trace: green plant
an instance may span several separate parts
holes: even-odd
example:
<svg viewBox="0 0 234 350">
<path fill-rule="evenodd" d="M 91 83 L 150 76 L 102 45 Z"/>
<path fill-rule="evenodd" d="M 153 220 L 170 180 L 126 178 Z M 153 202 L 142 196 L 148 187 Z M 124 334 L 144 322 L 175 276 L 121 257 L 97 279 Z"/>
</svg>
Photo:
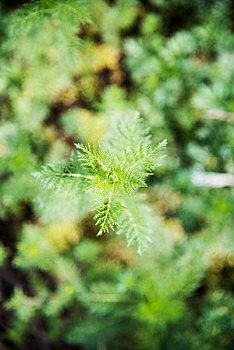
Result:
<svg viewBox="0 0 234 350">
<path fill-rule="evenodd" d="M 118 226 L 118 233 L 125 233 L 128 241 L 128 245 L 137 244 L 138 248 L 138 253 L 142 254 L 150 241 L 151 228 L 148 223 L 149 215 L 147 205 L 142 203 L 141 197 L 135 192 L 141 187 L 147 187 L 146 181 L 147 176 L 152 174 L 155 169 L 158 165 L 167 144 L 166 140 L 160 142 L 156 148 L 152 146 L 151 138 L 148 133 L 150 131 L 144 127 L 143 121 L 138 112 L 130 118 L 118 120 L 113 128 L 112 135 L 109 137 L 104 145 L 95 142 L 86 146 L 80 143 L 76 144 L 77 154 L 73 153 L 69 162 L 65 164 L 48 164 L 42 167 L 41 172 L 34 173 L 34 176 L 42 181 L 44 185 L 55 190 L 58 190 L 67 186 L 77 187 L 80 192 L 85 191 L 92 192 L 96 214 L 94 217 L 99 228 L 98 236 Z"/>
<path fill-rule="evenodd" d="M 214 173 L 225 176 L 233 174 L 233 67 L 233 1 L 139 0 L 32 0 L 20 7 L 20 0 L 9 13 L 0 7 L 0 224 L 1 301 L 0 316 L 0 347 L 13 350 L 84 348 L 88 350 L 104 349 L 149 350 L 228 350 L 233 349 L 233 300 L 234 262 L 233 226 L 234 196 L 233 187 L 220 188 L 220 182 L 199 184 L 197 177 Z M 165 136 L 168 140 L 167 158 L 149 178 L 151 171 L 144 162 L 139 164 L 140 145 L 147 156 Z M 108 232 L 113 227 L 118 234 L 104 234 L 97 239 L 98 227 L 91 218 L 92 209 L 100 214 L 102 205 L 105 211 L 112 191 L 110 207 L 116 224 L 105 222 Z M 45 163 L 50 163 L 50 168 L 46 165 L 36 176 L 45 182 L 46 189 L 38 184 L 30 173 L 40 170 Z M 135 109 L 150 127 L 152 140 L 148 135 Z M 153 167 L 158 164 L 160 154 L 153 152 Z M 71 159 L 67 161 L 75 141 L 79 143 Z M 138 256 L 134 248 L 136 244 L 140 253 L 149 245 L 146 254 Z M 132 163 L 134 167 L 128 179 L 126 170 Z M 95 152 L 107 170 L 93 157 Z M 126 247 L 125 235 L 130 245 L 136 243 L 133 247 Z M 6 6 L 11 9 L 12 0 Z M 134 129 L 136 119 L 139 127 Z"/>
</svg>

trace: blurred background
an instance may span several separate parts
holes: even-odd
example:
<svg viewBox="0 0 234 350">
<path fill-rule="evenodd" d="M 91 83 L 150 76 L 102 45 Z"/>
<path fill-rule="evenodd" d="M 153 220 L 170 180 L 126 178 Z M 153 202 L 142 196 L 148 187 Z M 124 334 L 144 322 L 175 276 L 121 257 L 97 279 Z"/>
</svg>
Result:
<svg viewBox="0 0 234 350">
<path fill-rule="evenodd" d="M 233 190 L 234 56 L 234 3 L 230 0 L 116 0 L 110 1 L 96 0 L 4 1 L 0 8 L 0 232 L 0 350 L 78 350 L 82 349 L 113 350 L 147 349 L 154 350 L 231 350 L 234 346 L 234 238 L 233 221 L 234 203 Z M 58 162 L 68 160 L 76 142 L 90 142 L 104 139 L 113 115 L 123 118 L 134 110 L 138 110 L 151 130 L 154 145 L 167 137 L 168 141 L 167 156 L 149 182 L 144 194 L 155 215 L 153 244 L 140 258 L 134 249 L 127 248 L 125 238 L 114 233 L 96 237 L 97 229 L 87 208 L 86 197 L 68 191 L 50 193 L 42 188 L 31 175 L 47 162 Z"/>
</svg>

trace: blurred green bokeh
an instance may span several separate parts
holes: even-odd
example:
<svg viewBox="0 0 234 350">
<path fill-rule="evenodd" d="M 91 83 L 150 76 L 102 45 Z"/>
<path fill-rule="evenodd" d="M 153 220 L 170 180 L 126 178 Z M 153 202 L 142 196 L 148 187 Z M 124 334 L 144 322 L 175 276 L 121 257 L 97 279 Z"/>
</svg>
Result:
<svg viewBox="0 0 234 350">
<path fill-rule="evenodd" d="M 14 350 L 48 349 L 147 350 L 231 350 L 234 346 L 234 237 L 233 226 L 234 198 L 233 130 L 234 114 L 234 8 L 232 0 L 167 0 L 117 0 L 113 1 L 95 0 L 33 0 L 22 5 L 22 1 L 2 3 L 0 10 L 0 253 L 1 304 L 0 311 L 0 348 Z M 31 174 L 47 162 L 63 161 L 69 158 L 74 142 L 91 142 L 104 140 L 115 118 L 123 118 L 138 110 L 150 128 L 155 145 L 163 139 L 168 138 L 167 156 L 150 180 L 144 193 L 147 203 L 151 204 L 155 221 L 153 241 L 149 250 L 140 258 L 134 249 L 127 248 L 124 238 L 113 234 L 96 238 L 97 231 L 85 201 L 93 202 L 91 198 L 68 191 L 50 193 L 39 186 Z"/>
</svg>

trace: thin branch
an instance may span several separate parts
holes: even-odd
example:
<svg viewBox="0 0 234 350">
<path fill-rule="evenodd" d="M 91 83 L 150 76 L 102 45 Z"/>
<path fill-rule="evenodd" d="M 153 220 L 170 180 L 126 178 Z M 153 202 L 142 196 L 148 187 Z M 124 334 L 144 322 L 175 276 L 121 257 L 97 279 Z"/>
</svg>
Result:
<svg viewBox="0 0 234 350">
<path fill-rule="evenodd" d="M 207 119 L 221 120 L 224 121 L 234 123 L 234 113 L 223 111 L 222 110 L 210 109 L 205 111 L 205 115 Z"/>
<path fill-rule="evenodd" d="M 65 174 L 56 173 L 53 175 L 57 176 L 62 177 L 60 176 L 65 177 L 67 176 L 70 177 L 68 176 L 73 177 L 79 177 L 83 178 L 92 179 L 95 177 L 93 176 L 91 176 L 79 174 L 71 174 L 67 173 L 69 174 L 63 173 Z"/>
<path fill-rule="evenodd" d="M 220 173 L 208 172 L 204 172 L 194 171 L 193 173 L 192 171 L 191 179 L 192 181 L 195 186 L 203 186 L 215 188 L 231 187 L 234 186 L 234 175 L 230 174 Z"/>
</svg>

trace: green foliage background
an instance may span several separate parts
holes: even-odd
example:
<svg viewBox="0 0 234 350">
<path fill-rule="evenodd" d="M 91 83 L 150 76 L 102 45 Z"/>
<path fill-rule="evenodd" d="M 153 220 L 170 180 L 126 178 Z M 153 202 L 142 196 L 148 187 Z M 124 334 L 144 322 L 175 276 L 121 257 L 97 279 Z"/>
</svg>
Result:
<svg viewBox="0 0 234 350">
<path fill-rule="evenodd" d="M 6 349 L 92 349 L 219 350 L 234 349 L 233 298 L 234 277 L 233 192 L 234 47 L 233 24 L 234 7 L 231 0 L 193 0 L 149 0 L 145 1 L 127 0 L 106 1 L 102 0 L 41 0 L 28 2 L 24 5 L 2 4 L 0 34 L 1 45 L 0 72 L 0 256 L 1 269 L 0 346 Z M 137 110 L 151 129 L 152 141 L 155 146 L 163 139 L 168 138 L 167 156 L 148 181 L 148 187 L 138 194 L 151 208 L 140 213 L 154 233 L 149 249 L 140 258 L 134 248 L 127 247 L 124 235 L 107 234 L 97 237 L 98 229 L 93 222 L 92 214 L 87 209 L 94 199 L 73 189 L 67 189 L 53 193 L 40 187 L 31 174 L 47 162 L 62 162 L 68 160 L 76 142 L 91 143 L 104 140 L 115 133 L 114 121 L 130 118 Z M 223 184 L 223 174 L 228 174 L 228 183 Z"/>
</svg>

